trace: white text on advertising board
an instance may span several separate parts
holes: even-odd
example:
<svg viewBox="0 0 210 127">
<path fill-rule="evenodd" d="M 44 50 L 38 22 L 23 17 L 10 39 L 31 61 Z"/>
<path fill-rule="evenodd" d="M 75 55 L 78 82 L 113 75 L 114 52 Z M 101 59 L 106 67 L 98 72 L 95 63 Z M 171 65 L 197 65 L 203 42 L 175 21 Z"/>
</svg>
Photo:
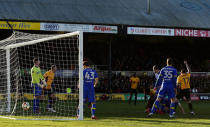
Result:
<svg viewBox="0 0 210 127">
<path fill-rule="evenodd" d="M 196 30 L 182 29 L 175 29 L 175 36 L 180 36 L 195 37 L 210 37 L 210 31 L 202 30 Z"/>
<path fill-rule="evenodd" d="M 93 25 L 93 32 L 107 33 L 117 33 L 117 27 L 115 26 L 107 26 L 97 25 Z"/>
<path fill-rule="evenodd" d="M 128 34 L 144 35 L 159 35 L 170 36 L 174 36 L 174 32 L 173 29 L 169 29 L 155 28 L 151 28 L 137 27 L 128 27 L 128 32 L 127 30 Z"/>
<path fill-rule="evenodd" d="M 57 24 L 44 24 L 44 28 L 45 30 L 54 31 L 59 30 L 59 25 Z"/>
</svg>

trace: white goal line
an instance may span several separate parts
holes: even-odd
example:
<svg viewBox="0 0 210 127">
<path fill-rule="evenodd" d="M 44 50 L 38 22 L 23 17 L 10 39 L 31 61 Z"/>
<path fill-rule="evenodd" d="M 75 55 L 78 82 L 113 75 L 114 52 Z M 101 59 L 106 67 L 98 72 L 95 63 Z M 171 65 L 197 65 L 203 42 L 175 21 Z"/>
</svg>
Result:
<svg viewBox="0 0 210 127">
<path fill-rule="evenodd" d="M 40 121 L 61 121 L 74 120 L 80 120 L 75 118 L 76 119 L 71 118 L 73 119 L 68 118 L 70 119 L 67 118 L 65 119 L 52 119 L 48 118 L 50 119 L 44 118 L 46 119 L 42 118 L 44 119 L 40 118 L 36 118 L 32 119 L 34 118 L 30 119 L 25 119 L 17 118 L 2 116 L 0 116 L 0 118 L 14 120 L 27 120 Z"/>
<path fill-rule="evenodd" d="M 17 119 L 12 117 L 0 116 L 0 118 L 9 119 L 13 120 L 17 120 Z"/>
</svg>

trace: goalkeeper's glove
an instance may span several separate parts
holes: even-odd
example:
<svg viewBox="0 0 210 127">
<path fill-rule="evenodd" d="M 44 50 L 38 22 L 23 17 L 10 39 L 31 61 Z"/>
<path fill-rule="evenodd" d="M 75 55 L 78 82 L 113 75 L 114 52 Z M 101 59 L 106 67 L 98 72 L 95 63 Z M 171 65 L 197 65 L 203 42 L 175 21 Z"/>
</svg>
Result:
<svg viewBox="0 0 210 127">
<path fill-rule="evenodd" d="M 45 80 L 42 80 L 43 83 L 46 88 L 47 84 Z"/>
<path fill-rule="evenodd" d="M 42 88 L 44 88 L 44 85 L 43 85 L 39 83 L 37 83 L 38 86 Z"/>
</svg>

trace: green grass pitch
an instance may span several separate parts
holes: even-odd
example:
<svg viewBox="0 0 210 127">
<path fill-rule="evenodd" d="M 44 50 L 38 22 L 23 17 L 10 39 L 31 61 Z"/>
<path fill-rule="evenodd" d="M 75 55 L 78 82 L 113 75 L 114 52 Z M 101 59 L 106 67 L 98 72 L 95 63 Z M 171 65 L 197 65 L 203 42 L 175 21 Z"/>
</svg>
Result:
<svg viewBox="0 0 210 127">
<path fill-rule="evenodd" d="M 177 110 L 176 118 L 174 119 L 168 119 L 168 115 L 167 114 L 161 115 L 155 115 L 151 118 L 147 118 L 145 113 L 144 112 L 145 103 L 143 102 L 139 102 L 136 106 L 132 104 L 130 105 L 129 106 L 128 102 L 122 101 L 115 101 L 105 102 L 99 101 L 101 102 L 97 102 L 97 120 L 91 120 L 90 117 L 90 113 L 89 109 L 85 109 L 85 119 L 82 121 L 38 121 L 26 120 L 28 121 L 20 120 L 12 120 L 4 119 L 0 118 L 0 127 L 56 127 L 137 127 L 192 127 L 210 127 L 210 102 L 204 101 L 193 102 L 193 104 L 196 114 L 195 116 L 191 116 L 190 114 L 183 115 Z M 183 105 L 186 112 L 189 112 L 186 104 L 184 102 Z"/>
</svg>

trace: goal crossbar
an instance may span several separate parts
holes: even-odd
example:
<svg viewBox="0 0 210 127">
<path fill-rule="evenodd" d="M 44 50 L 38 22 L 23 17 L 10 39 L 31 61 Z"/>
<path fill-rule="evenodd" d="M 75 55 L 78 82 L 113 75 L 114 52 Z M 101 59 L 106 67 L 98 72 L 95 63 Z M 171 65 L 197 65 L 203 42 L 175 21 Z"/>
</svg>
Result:
<svg viewBox="0 0 210 127">
<path fill-rule="evenodd" d="M 77 32 L 68 33 L 54 36 L 50 37 L 48 37 L 40 39 L 30 41 L 14 44 L 9 45 L 5 47 L 3 48 L 5 49 L 10 49 L 24 46 L 29 45 L 31 45 L 46 41 L 53 40 L 57 39 L 64 38 L 71 36 L 79 35 L 81 32 L 79 31 L 75 31 Z"/>
</svg>

